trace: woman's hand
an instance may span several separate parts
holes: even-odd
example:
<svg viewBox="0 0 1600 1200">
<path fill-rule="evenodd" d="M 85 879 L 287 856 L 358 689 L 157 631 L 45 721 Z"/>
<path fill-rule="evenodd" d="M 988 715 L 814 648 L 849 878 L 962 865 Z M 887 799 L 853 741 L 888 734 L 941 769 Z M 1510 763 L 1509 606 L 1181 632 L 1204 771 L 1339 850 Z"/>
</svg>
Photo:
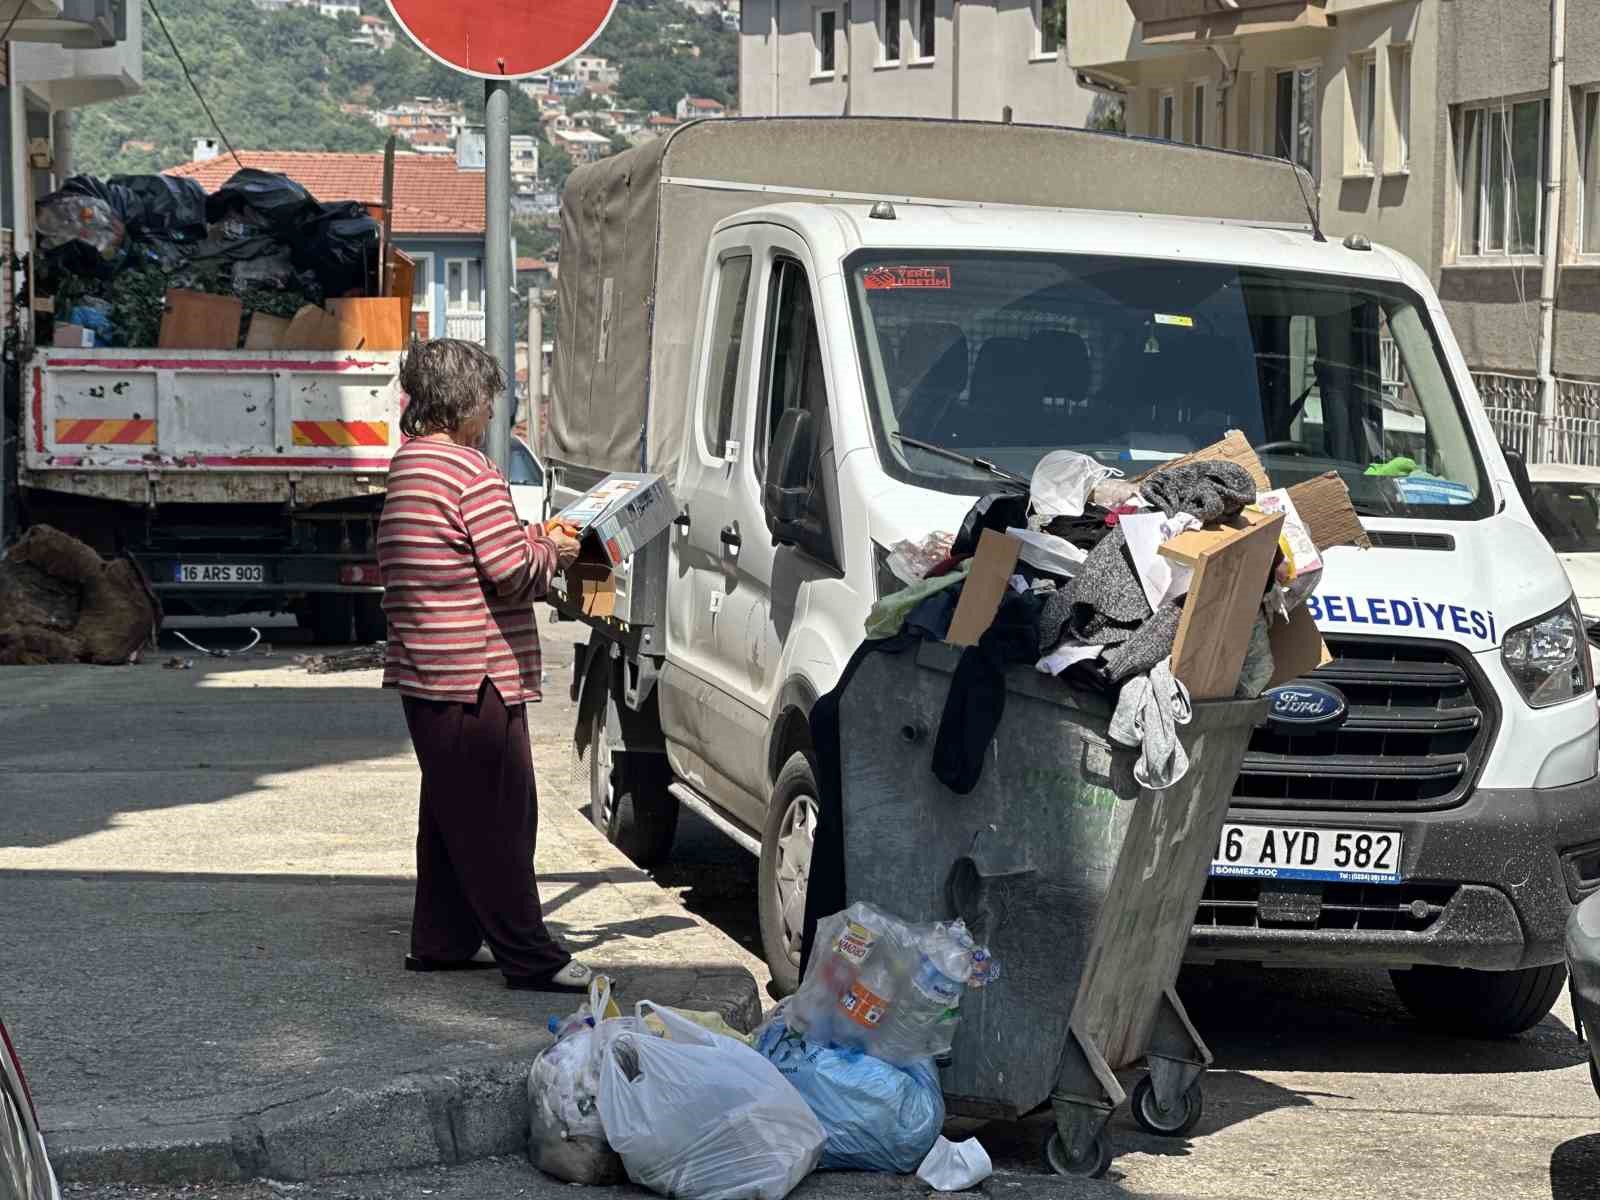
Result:
<svg viewBox="0 0 1600 1200">
<path fill-rule="evenodd" d="M 554 530 L 544 534 L 556 549 L 558 569 L 564 571 L 575 562 L 579 554 L 580 547 L 578 541 L 563 531 L 559 530 Z"/>
</svg>

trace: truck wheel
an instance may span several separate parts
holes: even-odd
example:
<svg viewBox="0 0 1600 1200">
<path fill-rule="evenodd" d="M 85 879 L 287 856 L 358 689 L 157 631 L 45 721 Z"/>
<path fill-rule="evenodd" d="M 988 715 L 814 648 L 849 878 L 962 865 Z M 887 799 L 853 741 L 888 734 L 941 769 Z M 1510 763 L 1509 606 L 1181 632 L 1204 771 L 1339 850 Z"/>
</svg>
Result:
<svg viewBox="0 0 1600 1200">
<path fill-rule="evenodd" d="M 607 730 L 606 705 L 602 705 L 592 719 L 589 757 L 592 824 L 637 865 L 648 868 L 659 864 L 669 856 L 674 843 L 679 815 L 679 802 L 667 791 L 672 777 L 664 754 L 613 754 Z"/>
<path fill-rule="evenodd" d="M 311 632 L 316 643 L 327 645 L 347 644 L 352 640 L 354 613 L 353 598 L 347 595 L 329 594 L 315 594 L 310 598 Z"/>
<path fill-rule="evenodd" d="M 818 819 L 817 789 L 814 765 L 808 753 L 800 752 L 791 756 L 777 777 L 767 811 L 758 872 L 759 921 L 765 958 L 771 973 L 774 993 L 780 996 L 792 994 L 799 986 L 807 888 Z"/>
<path fill-rule="evenodd" d="M 355 634 L 357 642 L 364 644 L 371 644 L 386 641 L 388 636 L 387 621 L 382 605 L 382 596 L 365 595 L 355 598 L 354 606 Z"/>
<path fill-rule="evenodd" d="M 1537 1025 L 1549 1012 L 1559 996 L 1567 975 L 1564 964 L 1501 972 L 1431 966 L 1391 971 L 1392 984 L 1405 1007 L 1418 1019 L 1446 1031 L 1474 1037 L 1501 1038 L 1517 1035 Z"/>
</svg>

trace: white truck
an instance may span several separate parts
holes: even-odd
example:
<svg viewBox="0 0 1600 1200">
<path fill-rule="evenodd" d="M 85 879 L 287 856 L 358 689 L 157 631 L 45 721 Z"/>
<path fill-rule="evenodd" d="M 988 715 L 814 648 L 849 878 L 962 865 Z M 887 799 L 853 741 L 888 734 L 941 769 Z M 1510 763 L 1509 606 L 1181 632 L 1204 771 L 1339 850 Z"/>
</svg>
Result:
<svg viewBox="0 0 1600 1200">
<path fill-rule="evenodd" d="M 644 863 L 669 855 L 680 803 L 700 812 L 760 858 L 758 906 L 765 951 L 779 987 L 795 984 L 816 807 L 807 712 L 836 682 L 885 583 L 887 546 L 958 526 L 974 501 L 1059 447 L 1080 450 L 1131 473 L 1243 430 L 1279 487 L 1334 469 L 1345 479 L 1375 548 L 1331 550 L 1313 612 L 1335 659 L 1317 675 L 1349 700 L 1312 734 L 1256 732 L 1190 942 L 1191 960 L 1386 967 L 1418 1018 L 1442 1028 L 1506 1035 L 1541 1020 L 1560 991 L 1563 925 L 1574 903 L 1600 886 L 1597 706 L 1582 624 L 1566 574 L 1528 515 L 1524 471 L 1499 448 L 1433 288 L 1414 263 L 1359 236 L 1329 241 L 1317 229 L 1312 181 L 1282 161 L 1074 130 L 906 119 L 782 119 L 706 122 L 574 173 L 564 194 L 560 318 L 547 463 L 557 504 L 614 470 L 664 474 L 682 510 L 654 564 L 634 564 L 633 598 L 661 593 L 626 625 L 597 620 L 575 676 L 580 748 L 590 744 L 593 820 Z M 1284 864 L 1283 833 L 1316 853 Z M 1357 854 L 1370 883 L 1339 882 Z"/>
<path fill-rule="evenodd" d="M 38 348 L 23 367 L 18 480 L 24 523 L 49 522 L 105 553 L 129 553 L 141 564 L 169 614 L 227 615 L 260 611 L 291 611 L 323 641 L 381 640 L 386 636 L 373 537 L 384 494 L 388 462 L 400 443 L 399 352 L 207 351 Z"/>
</svg>

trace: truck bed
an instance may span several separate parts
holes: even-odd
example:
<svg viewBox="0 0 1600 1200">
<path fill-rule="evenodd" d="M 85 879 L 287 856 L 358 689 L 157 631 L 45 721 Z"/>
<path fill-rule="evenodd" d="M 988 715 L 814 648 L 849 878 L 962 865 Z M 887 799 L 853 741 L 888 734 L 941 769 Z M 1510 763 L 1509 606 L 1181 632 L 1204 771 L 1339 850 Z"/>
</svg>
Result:
<svg viewBox="0 0 1600 1200">
<path fill-rule="evenodd" d="M 80 497 L 149 505 L 165 503 L 281 503 L 309 505 L 382 493 L 388 462 L 400 442 L 399 352 L 217 351 L 38 349 L 24 373 L 22 488 Z"/>
</svg>

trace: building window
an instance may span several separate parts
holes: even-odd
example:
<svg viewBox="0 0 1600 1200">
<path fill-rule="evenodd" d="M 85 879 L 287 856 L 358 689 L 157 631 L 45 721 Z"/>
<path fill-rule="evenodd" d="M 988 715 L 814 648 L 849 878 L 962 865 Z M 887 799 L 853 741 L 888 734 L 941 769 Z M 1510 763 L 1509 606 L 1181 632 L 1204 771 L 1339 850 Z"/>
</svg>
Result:
<svg viewBox="0 0 1600 1200">
<path fill-rule="evenodd" d="M 707 454 L 714 459 L 724 459 L 732 431 L 739 375 L 743 357 L 741 350 L 749 281 L 752 271 L 752 258 L 747 254 L 727 259 L 721 264 L 713 328 L 711 354 L 703 396 L 702 430 Z"/>
<path fill-rule="evenodd" d="M 431 294 L 433 255 L 426 253 L 410 255 L 414 260 L 414 267 L 412 291 L 412 300 L 413 312 L 432 312 L 432 298 Z"/>
<path fill-rule="evenodd" d="M 936 47 L 936 0 L 914 0 L 914 50 L 917 61 L 930 61 L 934 59 Z"/>
<path fill-rule="evenodd" d="M 832 9 L 817 9 L 814 14 L 814 33 L 815 51 L 814 74 L 818 76 L 831 76 L 835 73 L 836 53 L 837 11 Z"/>
<path fill-rule="evenodd" d="M 481 259 L 451 259 L 446 264 L 447 311 L 453 313 L 477 313 L 483 311 L 483 263 Z"/>
<path fill-rule="evenodd" d="M 1600 90 L 1591 90 L 1581 94 L 1577 105 L 1581 174 L 1579 193 L 1579 245 L 1581 253 L 1600 255 Z"/>
<path fill-rule="evenodd" d="M 1275 85 L 1276 138 L 1275 153 L 1301 166 L 1315 178 L 1319 177 L 1317 154 L 1317 119 L 1318 73 L 1317 68 L 1298 68 L 1277 73 Z"/>
<path fill-rule="evenodd" d="M 1411 48 L 1407 46 L 1393 46 L 1389 53 L 1390 82 L 1389 92 L 1396 146 L 1392 167 L 1385 167 L 1392 173 L 1408 170 L 1410 162 L 1411 104 Z"/>
<path fill-rule="evenodd" d="M 1170 141 L 1175 139 L 1177 135 L 1176 96 L 1171 92 L 1163 92 L 1158 96 L 1156 136 Z"/>
<path fill-rule="evenodd" d="M 1461 223 L 1460 254 L 1470 256 L 1539 254 L 1543 252 L 1542 203 L 1547 173 L 1545 130 L 1547 102 L 1541 99 L 1461 109 L 1458 114 L 1457 156 Z"/>
<path fill-rule="evenodd" d="M 1370 172 L 1376 159 L 1377 62 L 1375 53 L 1353 58 L 1348 76 L 1356 134 L 1356 156 L 1354 165 L 1359 172 Z"/>
<path fill-rule="evenodd" d="M 879 0 L 878 8 L 879 26 L 879 66 L 898 65 L 901 59 L 901 0 Z"/>
<path fill-rule="evenodd" d="M 1192 92 L 1191 141 L 1193 145 L 1204 146 L 1206 142 L 1207 87 L 1204 83 L 1194 85 Z"/>
<path fill-rule="evenodd" d="M 1033 10 L 1035 22 L 1035 57 L 1056 57 L 1060 48 L 1065 0 L 1033 0 Z"/>
</svg>

